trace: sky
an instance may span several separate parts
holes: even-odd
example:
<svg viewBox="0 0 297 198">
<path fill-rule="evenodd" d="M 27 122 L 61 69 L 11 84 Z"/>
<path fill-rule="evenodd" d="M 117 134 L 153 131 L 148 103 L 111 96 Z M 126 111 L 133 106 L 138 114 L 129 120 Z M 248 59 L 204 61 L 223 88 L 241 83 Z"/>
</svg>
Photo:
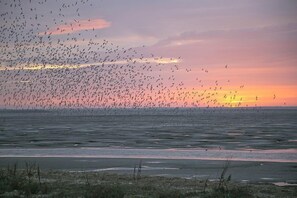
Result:
<svg viewBox="0 0 297 198">
<path fill-rule="evenodd" d="M 0 106 L 7 107 L 32 105 L 38 97 L 50 97 L 53 105 L 61 104 L 61 99 L 55 96 L 52 90 L 41 88 L 40 82 L 45 79 L 56 78 L 55 71 L 64 68 L 80 71 L 84 66 L 88 71 L 90 64 L 123 64 L 124 56 L 115 58 L 118 53 L 124 54 L 125 50 L 137 51 L 137 55 L 131 55 L 136 64 L 142 65 L 149 61 L 154 71 L 141 71 L 142 78 L 154 81 L 161 76 L 164 90 L 173 82 L 164 81 L 170 77 L 169 73 L 173 68 L 177 68 L 174 74 L 175 86 L 182 87 L 187 98 L 181 102 L 176 96 L 174 106 L 178 106 L 186 100 L 188 105 L 193 104 L 193 92 L 205 92 L 206 87 L 219 92 L 211 98 L 217 102 L 211 105 L 242 106 L 297 106 L 297 0 L 261 0 L 257 1 L 239 0 L 223 0 L 219 1 L 197 0 L 127 0 L 123 1 L 117 0 L 45 1 L 9 1 L 1 0 L 0 5 L 2 35 L 0 71 L 11 70 L 0 77 L 1 86 L 0 93 Z M 94 47 L 96 43 L 104 43 L 108 42 L 110 56 L 117 60 L 96 59 L 91 57 L 104 50 Z M 140 103 L 147 105 L 151 83 L 146 81 L 136 87 L 147 85 L 141 98 L 147 101 Z M 88 90 L 95 90 L 96 82 L 90 72 L 86 77 L 93 79 L 80 86 L 93 86 Z M 135 76 L 128 80 L 125 78 L 125 86 L 134 89 L 136 85 L 130 86 L 133 79 L 140 80 Z M 62 102 L 71 104 L 75 100 L 75 95 L 67 94 L 68 99 Z M 98 91 L 89 92 L 88 98 L 98 98 Z M 70 74 L 61 71 L 59 78 L 67 79 Z M 68 81 L 58 85 L 58 79 L 51 81 L 57 84 L 56 90 L 68 83 Z M 55 59 L 55 54 L 49 52 L 49 48 L 61 54 Z M 41 89 L 51 94 L 46 96 L 38 93 Z M 39 85 L 27 85 L 33 78 Z M 69 80 L 82 82 L 79 77 L 73 77 Z M 41 77 L 44 73 L 38 70 L 47 70 L 47 77 Z M 19 47 L 22 39 L 29 44 Z M 163 63 L 162 69 L 158 70 L 156 64 Z M 23 82 L 21 91 L 18 84 L 14 81 Z M 70 61 L 64 57 L 71 53 Z M 21 77 L 15 76 L 16 71 L 21 73 Z M 110 74 L 109 70 L 104 70 L 104 75 Z M 118 91 L 123 93 L 123 88 L 118 87 Z M 35 92 L 30 97 L 26 92 Z M 42 104 L 49 102 L 43 98 Z M 154 83 L 154 90 L 159 91 L 157 87 Z M 202 107 L 209 103 L 201 102 Z M 174 94 L 172 89 L 166 93 Z M 200 94 L 198 100 L 205 97 Z M 76 87 L 66 88 L 70 91 Z M 17 96 L 17 92 L 25 93 Z M 73 76 L 75 71 L 69 71 Z M 85 103 L 82 98 L 79 103 Z M 37 40 L 41 42 L 34 45 Z M 80 57 L 74 62 L 75 57 Z M 65 47 L 70 45 L 72 49 Z M 99 102 L 94 106 L 100 106 Z M 91 50 L 95 52 L 86 53 Z M 37 76 L 34 71 L 39 72 Z M 207 91 L 209 95 L 213 92 Z"/>
</svg>

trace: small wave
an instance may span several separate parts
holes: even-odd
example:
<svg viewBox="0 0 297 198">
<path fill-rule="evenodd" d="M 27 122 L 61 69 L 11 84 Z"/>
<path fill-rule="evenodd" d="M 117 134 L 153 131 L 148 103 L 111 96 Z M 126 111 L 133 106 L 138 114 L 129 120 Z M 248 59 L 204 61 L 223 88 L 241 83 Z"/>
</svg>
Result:
<svg viewBox="0 0 297 198">
<path fill-rule="evenodd" d="M 135 168 L 127 167 L 111 167 L 107 168 L 103 168 L 90 170 L 82 171 L 71 171 L 74 172 L 96 172 L 113 171 L 133 171 L 134 169 Z M 178 170 L 179 168 L 162 167 L 154 167 L 144 166 L 140 169 L 143 171 L 161 170 Z"/>
<path fill-rule="evenodd" d="M 149 161 L 145 163 L 150 164 L 160 164 L 164 162 L 159 161 Z"/>
<path fill-rule="evenodd" d="M 281 182 L 276 182 L 272 184 L 274 184 L 274 185 L 282 187 L 287 186 L 297 186 L 297 183 L 293 183 Z"/>
<path fill-rule="evenodd" d="M 277 180 L 277 178 L 259 178 L 262 180 Z"/>
</svg>

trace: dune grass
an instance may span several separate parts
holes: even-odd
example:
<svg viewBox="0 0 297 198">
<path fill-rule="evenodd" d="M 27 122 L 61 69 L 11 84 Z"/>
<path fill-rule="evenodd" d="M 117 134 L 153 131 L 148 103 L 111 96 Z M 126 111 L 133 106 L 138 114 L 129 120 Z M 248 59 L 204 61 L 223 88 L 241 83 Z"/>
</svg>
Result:
<svg viewBox="0 0 297 198">
<path fill-rule="evenodd" d="M 40 168 L 36 164 L 32 164 L 26 163 L 26 168 L 25 170 L 21 170 L 17 169 L 17 164 L 14 164 L 12 167 L 8 166 L 7 169 L 1 169 L 0 172 L 0 194 L 6 193 L 9 192 L 13 192 L 10 194 L 17 195 L 22 195 L 28 197 L 34 194 L 47 194 L 48 192 L 48 188 L 46 183 L 41 183 Z"/>
<path fill-rule="evenodd" d="M 153 177 L 141 175 L 141 170 L 142 162 L 135 166 L 134 172 L 129 175 L 122 175 L 109 173 L 87 172 L 51 171 L 41 171 L 38 165 L 26 163 L 25 169 L 19 169 L 16 164 L 0 170 L 0 197 L 74 197 L 97 198 L 182 198 L 186 197 L 193 198 L 222 198 L 275 197 L 296 197 L 296 188 L 283 188 L 270 185 L 247 185 L 235 183 L 231 181 L 231 175 L 227 176 L 227 172 L 229 167 L 229 163 L 224 167 L 217 182 L 211 182 L 207 179 L 203 180 L 163 177 Z"/>
</svg>

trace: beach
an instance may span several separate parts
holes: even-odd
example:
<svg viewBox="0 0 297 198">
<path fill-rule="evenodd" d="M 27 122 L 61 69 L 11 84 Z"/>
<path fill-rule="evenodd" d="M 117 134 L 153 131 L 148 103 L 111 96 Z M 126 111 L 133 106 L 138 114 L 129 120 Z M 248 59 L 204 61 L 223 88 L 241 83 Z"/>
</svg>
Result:
<svg viewBox="0 0 297 198">
<path fill-rule="evenodd" d="M 265 183 L 251 183 L 241 183 L 232 181 L 228 175 L 221 172 L 217 180 L 196 178 L 191 179 L 178 177 L 148 176 L 143 174 L 137 166 L 135 173 L 118 174 L 107 172 L 80 171 L 50 170 L 43 170 L 37 165 L 27 161 L 26 169 L 19 169 L 14 166 L 5 169 L 1 169 L 1 197 L 101 197 L 126 198 L 130 197 L 165 198 L 183 198 L 230 197 L 285 197 L 290 198 L 296 197 L 297 187 L 293 185 L 281 186 Z M 14 185 L 14 190 L 10 190 L 12 182 Z M 61 165 L 58 160 L 56 166 Z"/>
<path fill-rule="evenodd" d="M 34 163 L 39 165 L 44 170 L 56 170 L 74 172 L 106 173 L 127 174 L 133 174 L 134 168 L 136 165 L 138 168 L 140 161 L 142 166 L 142 174 L 149 176 L 180 177 L 180 178 L 204 180 L 204 179 L 217 180 L 227 161 L 201 160 L 174 160 L 148 159 L 114 158 L 72 158 L 42 157 L 26 158 L 22 157 L 20 158 L 1 158 L 0 167 L 5 168 L 9 165 L 12 166 L 16 163 L 19 168 L 25 168 L 25 163 Z M 266 183 L 277 184 L 281 181 L 284 185 L 290 183 L 297 184 L 296 179 L 296 175 L 297 163 L 284 163 L 262 162 L 249 162 L 231 161 L 228 167 L 228 174 L 232 175 L 232 180 L 241 183 Z"/>
<path fill-rule="evenodd" d="M 1 159 L 0 163 L 0 167 L 5 167 L 16 163 L 21 165 L 25 162 L 38 163 L 43 169 L 52 170 L 60 169 L 58 170 L 97 172 L 132 173 L 135 165 L 142 163 L 142 173 L 147 175 L 179 177 L 185 178 L 216 179 L 227 162 L 229 162 L 228 170 L 233 176 L 233 180 L 240 182 L 265 182 L 269 183 L 282 182 L 296 183 L 297 153 L 294 149 L 289 150 L 243 151 L 215 150 L 157 149 L 135 149 L 113 148 L 82 148 L 38 149 L 0 149 L 0 155 Z"/>
<path fill-rule="evenodd" d="M 117 110 L 101 111 L 97 110 L 87 111 L 21 111 L 2 111 L 1 118 L 1 130 L 0 167 L 3 171 L 16 166 L 19 171 L 26 170 L 28 164 L 38 166 L 42 173 L 43 182 L 52 187 L 47 196 L 53 196 L 62 192 L 69 197 L 77 188 L 90 192 L 94 191 L 85 189 L 86 177 L 93 178 L 90 185 L 97 186 L 107 182 L 108 189 L 124 185 L 124 191 L 125 197 L 137 197 L 137 191 L 140 197 L 158 197 L 160 193 L 169 193 L 178 191 L 177 195 L 181 197 L 207 197 L 204 187 L 205 183 L 209 183 L 208 193 L 238 193 L 252 197 L 292 197 L 296 196 L 297 172 L 296 128 L 295 109 L 227 110 L 203 110 L 183 109 L 179 111 L 170 109 L 156 110 Z M 229 188 L 218 188 L 218 183 L 221 179 L 224 171 L 223 181 L 236 190 L 231 192 Z M 61 188 L 55 184 L 59 178 L 65 179 Z M 150 190 L 140 190 L 136 185 L 145 186 Z M 163 184 L 173 182 L 177 184 L 170 187 Z M 1 194 L 9 197 L 12 191 L 8 191 Z M 140 175 L 141 179 L 135 183 L 135 175 Z M 24 195 L 22 188 L 15 192 Z M 77 197 L 85 197 L 82 193 Z M 38 194 L 43 190 L 39 189 Z"/>
<path fill-rule="evenodd" d="M 297 55 L 297 1 L 287 0 L 236 1 L 232 0 L 215 1 L 199 0 L 126 1 L 90 0 L 35 0 L 0 0 L 0 197 L 41 197 L 127 198 L 244 198 L 255 197 L 296 198 L 297 194 Z"/>
</svg>

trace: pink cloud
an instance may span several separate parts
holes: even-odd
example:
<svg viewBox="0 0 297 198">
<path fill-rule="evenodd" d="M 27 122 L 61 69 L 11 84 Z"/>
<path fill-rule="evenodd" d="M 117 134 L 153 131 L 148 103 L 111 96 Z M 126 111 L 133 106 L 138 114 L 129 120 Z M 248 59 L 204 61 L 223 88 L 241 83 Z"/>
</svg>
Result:
<svg viewBox="0 0 297 198">
<path fill-rule="evenodd" d="M 43 32 L 43 34 L 50 34 L 55 35 L 66 34 L 81 31 L 85 30 L 89 30 L 102 29 L 107 28 L 111 26 L 111 22 L 109 22 L 103 19 L 89 19 L 87 20 L 74 20 L 74 22 L 72 22 L 66 25 L 60 25 L 52 28 L 48 31 L 47 32 Z"/>
<path fill-rule="evenodd" d="M 295 33 L 297 29 L 297 23 L 289 23 L 287 24 L 271 26 L 267 26 L 255 28 L 229 29 L 231 30 L 214 30 L 203 32 L 194 32 L 196 31 L 189 32 L 185 32 L 177 36 L 172 37 L 159 41 L 158 46 L 172 46 L 179 42 L 183 42 L 186 44 L 190 44 L 195 43 L 194 41 L 204 42 L 219 41 L 225 41 L 230 42 L 231 40 L 234 44 L 234 41 L 243 43 L 242 42 L 246 41 L 248 42 L 243 44 L 248 44 L 252 41 L 253 45 L 259 41 L 263 41 L 272 40 L 275 42 L 280 41 L 282 42 L 297 38 Z M 284 43 L 287 44 L 289 43 Z"/>
</svg>

